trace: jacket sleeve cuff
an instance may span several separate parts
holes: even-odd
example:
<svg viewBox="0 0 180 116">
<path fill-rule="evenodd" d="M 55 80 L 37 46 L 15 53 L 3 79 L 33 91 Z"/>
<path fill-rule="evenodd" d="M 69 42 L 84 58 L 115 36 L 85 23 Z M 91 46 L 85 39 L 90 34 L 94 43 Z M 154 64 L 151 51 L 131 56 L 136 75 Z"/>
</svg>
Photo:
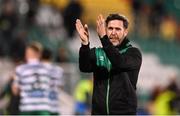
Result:
<svg viewBox="0 0 180 116">
<path fill-rule="evenodd" d="M 81 44 L 81 48 L 85 49 L 89 49 L 89 47 L 90 43 L 89 43 L 86 45 Z"/>
</svg>

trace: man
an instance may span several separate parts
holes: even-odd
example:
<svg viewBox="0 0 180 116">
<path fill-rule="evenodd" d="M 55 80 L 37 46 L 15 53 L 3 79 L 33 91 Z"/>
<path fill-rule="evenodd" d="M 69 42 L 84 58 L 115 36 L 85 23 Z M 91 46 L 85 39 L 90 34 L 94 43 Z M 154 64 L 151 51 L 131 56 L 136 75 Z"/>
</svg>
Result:
<svg viewBox="0 0 180 116">
<path fill-rule="evenodd" d="M 13 92 L 16 94 L 20 93 L 20 107 L 19 105 L 20 114 L 25 115 L 50 115 L 50 108 L 51 108 L 49 104 L 49 96 L 50 84 L 49 84 L 51 81 L 48 75 L 48 71 L 46 69 L 40 61 L 40 59 L 42 52 L 42 47 L 40 43 L 36 42 L 31 42 L 27 47 L 25 51 L 25 55 L 26 63 L 23 64 L 16 67 L 16 73 L 15 80 L 13 86 Z"/>
<path fill-rule="evenodd" d="M 137 103 L 136 92 L 136 85 L 141 64 L 142 58 L 140 51 L 136 48 L 132 46 L 127 38 L 128 30 L 128 20 L 124 16 L 117 14 L 110 14 L 105 21 L 102 15 L 99 15 L 97 21 L 97 32 L 99 36 L 100 40 L 102 44 L 102 48 L 94 48 L 90 49 L 89 44 L 89 40 L 88 27 L 85 23 L 84 27 L 79 19 L 77 19 L 76 24 L 76 29 L 79 34 L 82 45 L 79 52 L 79 67 L 82 72 L 93 72 L 94 79 L 94 83 L 92 101 L 92 114 L 109 114 L 107 115 L 116 114 L 136 114 Z"/>
<path fill-rule="evenodd" d="M 48 70 L 48 77 L 50 78 L 50 82 L 49 97 L 50 102 L 49 104 L 51 108 L 50 109 L 51 115 L 59 115 L 60 113 L 59 99 L 60 89 L 62 89 L 64 85 L 63 73 L 63 69 L 59 66 L 52 63 L 52 52 L 49 50 L 51 49 L 45 48 L 42 53 L 41 61 L 46 69 Z"/>
</svg>

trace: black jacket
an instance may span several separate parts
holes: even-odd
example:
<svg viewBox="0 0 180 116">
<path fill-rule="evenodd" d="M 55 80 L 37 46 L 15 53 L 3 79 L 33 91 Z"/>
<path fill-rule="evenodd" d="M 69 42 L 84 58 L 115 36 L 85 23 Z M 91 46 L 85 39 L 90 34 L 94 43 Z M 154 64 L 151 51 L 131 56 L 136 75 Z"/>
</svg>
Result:
<svg viewBox="0 0 180 116">
<path fill-rule="evenodd" d="M 103 67 L 100 67 L 96 65 L 96 59 L 95 48 L 90 49 L 89 45 L 82 45 L 79 52 L 79 67 L 82 72 L 93 72 L 94 80 L 93 86 L 92 107 L 92 114 L 136 114 L 137 103 L 136 92 L 136 85 L 140 68 L 142 61 L 142 57 L 140 52 L 137 48 L 133 47 L 128 48 L 126 52 L 122 54 L 118 51 L 125 48 L 125 46 L 129 41 L 126 37 L 121 44 L 121 45 L 114 47 L 106 35 L 101 40 L 100 38 L 105 53 L 110 61 L 112 65 L 112 67 L 110 71 Z"/>
</svg>

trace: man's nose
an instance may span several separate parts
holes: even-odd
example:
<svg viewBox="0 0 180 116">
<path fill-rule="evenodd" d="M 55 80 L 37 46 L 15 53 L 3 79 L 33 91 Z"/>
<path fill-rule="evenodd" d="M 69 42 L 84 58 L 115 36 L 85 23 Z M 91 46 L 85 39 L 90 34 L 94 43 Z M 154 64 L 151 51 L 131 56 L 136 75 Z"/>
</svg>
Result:
<svg viewBox="0 0 180 116">
<path fill-rule="evenodd" d="M 112 34 L 116 34 L 116 30 L 114 28 L 112 31 Z"/>
</svg>

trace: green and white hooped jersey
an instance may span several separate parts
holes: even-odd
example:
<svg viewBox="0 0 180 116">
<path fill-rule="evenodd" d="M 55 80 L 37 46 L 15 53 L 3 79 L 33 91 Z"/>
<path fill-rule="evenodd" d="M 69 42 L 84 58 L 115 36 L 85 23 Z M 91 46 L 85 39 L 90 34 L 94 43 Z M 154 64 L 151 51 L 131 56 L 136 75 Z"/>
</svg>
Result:
<svg viewBox="0 0 180 116">
<path fill-rule="evenodd" d="M 60 67 L 56 65 L 52 64 L 43 64 L 46 68 L 48 71 L 49 77 L 51 77 L 50 86 L 51 88 L 49 92 L 49 97 L 50 101 L 49 105 L 50 105 L 52 109 L 51 108 L 51 112 L 55 112 L 53 113 L 59 112 L 60 109 L 59 104 L 60 106 L 59 101 L 59 97 L 60 93 L 59 91 L 60 87 L 64 86 L 63 71 L 64 70 Z"/>
<path fill-rule="evenodd" d="M 20 101 L 20 105 L 19 107 L 21 112 L 32 111 L 42 111 L 59 112 L 59 101 L 58 96 L 59 98 L 58 87 L 55 87 L 62 82 L 58 82 L 60 81 L 62 76 L 62 69 L 61 69 L 51 66 L 51 69 L 39 62 L 31 62 L 26 64 L 18 66 L 16 69 L 16 76 L 15 83 L 18 84 L 18 85 L 20 89 L 20 97 L 21 97 Z"/>
</svg>

